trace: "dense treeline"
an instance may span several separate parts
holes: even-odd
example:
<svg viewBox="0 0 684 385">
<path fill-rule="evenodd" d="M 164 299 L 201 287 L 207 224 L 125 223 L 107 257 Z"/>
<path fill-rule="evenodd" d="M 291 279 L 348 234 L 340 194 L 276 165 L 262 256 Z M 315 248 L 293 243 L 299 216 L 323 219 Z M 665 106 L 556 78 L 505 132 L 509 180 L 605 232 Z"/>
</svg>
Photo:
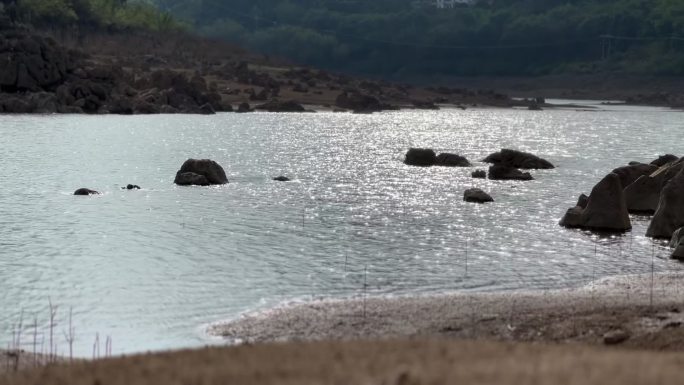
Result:
<svg viewBox="0 0 684 385">
<path fill-rule="evenodd" d="M 148 0 L 192 25 L 199 33 L 239 43 L 261 52 L 290 58 L 301 63 L 319 67 L 392 77 L 418 76 L 428 74 L 451 75 L 528 75 L 552 73 L 615 71 L 658 74 L 684 74 L 684 0 L 488 0 L 451 9 L 436 9 L 418 1 L 398 0 Z"/>
<path fill-rule="evenodd" d="M 59 29 L 76 27 L 81 30 L 127 30 L 136 29 L 162 31 L 178 30 L 183 26 L 170 13 L 162 12 L 153 4 L 147 1 L 137 0 L 64 0 L 0 0 L 0 12 L 17 22 L 30 24 L 40 28 L 55 28 Z"/>
</svg>

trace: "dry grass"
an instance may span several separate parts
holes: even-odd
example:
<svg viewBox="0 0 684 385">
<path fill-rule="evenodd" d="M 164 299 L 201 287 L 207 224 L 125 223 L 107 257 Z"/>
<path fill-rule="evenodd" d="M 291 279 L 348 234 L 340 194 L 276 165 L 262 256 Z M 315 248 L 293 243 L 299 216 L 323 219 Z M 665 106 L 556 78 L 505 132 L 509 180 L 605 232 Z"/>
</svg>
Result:
<svg viewBox="0 0 684 385">
<path fill-rule="evenodd" d="M 53 366 L 0 379 L 0 384 L 24 385 L 35 384 L 105 385 L 274 384 L 569 384 L 681 384 L 681 368 L 684 363 L 684 355 L 671 353 L 655 353 L 576 346 L 556 346 L 467 341 L 402 340 L 374 342 L 370 341 L 270 344 L 232 348 L 217 348 L 114 359 L 67 366 Z"/>
</svg>

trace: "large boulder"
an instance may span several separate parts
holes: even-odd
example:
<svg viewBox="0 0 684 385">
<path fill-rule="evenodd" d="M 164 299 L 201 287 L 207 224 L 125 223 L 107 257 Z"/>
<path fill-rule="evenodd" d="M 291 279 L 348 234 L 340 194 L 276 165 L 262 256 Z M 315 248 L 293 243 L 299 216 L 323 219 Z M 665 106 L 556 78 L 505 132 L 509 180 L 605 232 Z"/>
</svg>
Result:
<svg viewBox="0 0 684 385">
<path fill-rule="evenodd" d="M 174 183 L 178 185 L 202 185 L 200 186 L 211 185 L 226 184 L 228 181 L 225 172 L 221 166 L 213 160 L 205 159 L 188 159 L 177 173 Z"/>
<path fill-rule="evenodd" d="M 610 173 L 593 188 L 588 200 L 586 200 L 580 197 L 578 205 L 568 210 L 559 223 L 562 226 L 570 228 L 580 228 L 597 231 L 619 232 L 623 232 L 631 229 L 631 224 L 621 183 L 617 174 Z M 586 202 L 586 207 L 580 206 Z"/>
<path fill-rule="evenodd" d="M 535 179 L 527 172 L 523 172 L 513 167 L 505 165 L 496 164 L 489 167 L 488 179 L 495 180 L 517 180 L 527 181 Z"/>
<path fill-rule="evenodd" d="M 80 188 L 76 190 L 73 195 L 80 196 L 98 195 L 101 194 L 97 191 L 86 188 Z"/>
<path fill-rule="evenodd" d="M 647 231 L 646 235 L 650 237 L 659 238 L 671 238 L 674 231 L 681 227 L 684 227 L 684 167 L 673 178 L 668 181 L 661 192 L 658 206 Z"/>
<path fill-rule="evenodd" d="M 464 157 L 456 154 L 446 153 L 441 153 L 437 156 L 435 166 L 458 167 L 470 167 L 471 163 Z"/>
<path fill-rule="evenodd" d="M 507 149 L 503 149 L 499 152 L 493 153 L 486 157 L 482 162 L 491 163 L 497 165 L 503 165 L 523 169 L 553 169 L 555 166 L 548 161 L 532 154 L 515 150 Z"/>
<path fill-rule="evenodd" d="M 684 260 L 684 227 L 678 229 L 674 232 L 670 242 L 670 246 L 674 249 L 671 257 L 680 260 Z"/>
<path fill-rule="evenodd" d="M 469 202 L 479 203 L 494 202 L 493 198 L 488 194 L 482 190 L 478 188 L 472 188 L 464 191 L 464 201 Z"/>
<path fill-rule="evenodd" d="M 665 155 L 659 156 L 659 158 L 651 162 L 650 164 L 659 167 L 661 167 L 669 163 L 677 161 L 680 158 L 676 156 L 671 154 L 667 154 Z"/>
<path fill-rule="evenodd" d="M 611 172 L 617 174 L 620 179 L 621 183 L 624 188 L 635 182 L 639 177 L 651 174 L 658 170 L 658 167 L 653 165 L 640 163 L 637 163 L 617 168 Z"/>
<path fill-rule="evenodd" d="M 437 158 L 435 151 L 431 149 L 415 148 L 410 148 L 406 154 L 404 162 L 405 164 L 415 166 L 427 167 L 435 165 Z"/>
<path fill-rule="evenodd" d="M 627 205 L 629 213 L 642 214 L 652 214 L 656 211 L 659 201 L 660 193 L 662 189 L 663 182 L 661 177 L 648 176 L 644 175 L 628 186 L 624 190 Z"/>
</svg>

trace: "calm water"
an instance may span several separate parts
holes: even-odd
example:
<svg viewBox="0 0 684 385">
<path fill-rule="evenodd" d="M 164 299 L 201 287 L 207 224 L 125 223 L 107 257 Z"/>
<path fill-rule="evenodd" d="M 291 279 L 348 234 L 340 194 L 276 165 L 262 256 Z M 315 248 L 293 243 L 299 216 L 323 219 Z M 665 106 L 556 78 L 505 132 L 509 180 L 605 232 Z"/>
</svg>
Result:
<svg viewBox="0 0 684 385">
<path fill-rule="evenodd" d="M 656 271 L 681 268 L 664 257 L 665 249 L 644 237 L 648 219 L 633 218 L 634 231 L 622 237 L 602 238 L 558 227 L 558 220 L 581 192 L 587 192 L 608 170 L 633 160 L 648 161 L 665 152 L 683 155 L 682 114 L 657 109 L 612 107 L 613 111 L 583 112 L 574 111 L 444 110 L 437 112 L 393 112 L 370 115 L 332 114 L 225 114 L 214 116 L 0 116 L 1 155 L 0 192 L 0 341 L 5 347 L 23 310 L 25 325 L 37 316 L 43 329 L 48 317 L 48 299 L 59 305 L 57 333 L 64 353 L 65 316 L 72 307 L 78 355 L 90 356 L 95 334 L 112 335 L 115 353 L 194 346 L 207 343 L 201 325 L 290 300 L 359 295 L 366 270 L 370 294 L 387 295 L 465 290 L 500 290 L 566 287 L 586 283 L 594 277 L 650 271 L 652 251 L 664 256 L 655 260 Z M 462 154 L 475 161 L 505 146 L 538 153 L 559 166 L 556 170 L 534 171 L 535 182 L 503 182 L 471 179 L 474 168 L 413 168 L 401 164 L 405 150 L 414 145 Z M 223 165 L 232 183 L 214 188 L 183 188 L 172 185 L 176 170 L 189 157 L 211 158 Z M 477 186 L 491 192 L 497 202 L 486 205 L 465 204 L 461 199 L 464 189 Z M 82 186 L 105 192 L 99 197 L 73 197 L 72 192 Z M 142 191 L 120 191 L 127 182 L 142 185 Z M 269 179 L 279 175 L 291 176 L 295 181 L 281 184 Z"/>
</svg>

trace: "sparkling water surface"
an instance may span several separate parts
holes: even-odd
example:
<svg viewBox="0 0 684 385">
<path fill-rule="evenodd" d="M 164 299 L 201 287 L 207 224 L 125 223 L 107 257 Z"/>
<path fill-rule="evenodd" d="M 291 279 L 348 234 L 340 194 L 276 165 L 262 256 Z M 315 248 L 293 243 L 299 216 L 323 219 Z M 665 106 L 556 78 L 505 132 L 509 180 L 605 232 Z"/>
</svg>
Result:
<svg viewBox="0 0 684 385">
<path fill-rule="evenodd" d="M 365 279 L 370 295 L 399 295 L 467 290 L 485 291 L 562 288 L 581 285 L 604 276 L 649 272 L 681 269 L 681 265 L 668 259 L 666 246 L 644 237 L 649 218 L 632 216 L 633 231 L 621 236 L 602 237 L 557 226 L 561 215 L 609 171 L 632 160 L 649 162 L 664 152 L 684 155 L 682 112 L 653 108 L 611 106 L 599 111 L 485 109 L 389 112 L 367 115 L 322 113 L 310 114 L 221 114 L 213 116 L 0 116 L 1 154 L 0 187 L 0 348 L 7 345 L 23 313 L 24 347 L 31 350 L 34 316 L 39 320 L 38 344 L 47 332 L 49 299 L 59 308 L 55 333 L 59 351 L 65 354 L 69 312 L 72 308 L 76 354 L 90 356 L 96 334 L 112 337 L 114 354 L 197 346 L 210 342 L 203 332 L 203 325 L 294 300 L 349 297 L 361 294 Z M 553 170 L 533 170 L 534 182 L 471 179 L 471 171 L 488 167 L 478 161 L 502 147 L 531 151 L 559 166 Z M 180 165 L 189 157 L 214 159 L 225 168 L 231 184 L 218 187 L 177 187 L 171 183 Z M 475 163 L 471 168 L 416 168 L 401 163 L 408 147 L 427 147 L 463 155 Z M 462 202 L 463 190 L 476 186 L 490 192 L 496 202 L 484 205 Z M 103 192 L 102 196 L 74 197 L 72 191 L 84 186 Z M 142 186 L 140 191 L 121 191 L 128 182 Z M 281 174 L 294 179 L 286 184 L 270 179 Z"/>
</svg>

